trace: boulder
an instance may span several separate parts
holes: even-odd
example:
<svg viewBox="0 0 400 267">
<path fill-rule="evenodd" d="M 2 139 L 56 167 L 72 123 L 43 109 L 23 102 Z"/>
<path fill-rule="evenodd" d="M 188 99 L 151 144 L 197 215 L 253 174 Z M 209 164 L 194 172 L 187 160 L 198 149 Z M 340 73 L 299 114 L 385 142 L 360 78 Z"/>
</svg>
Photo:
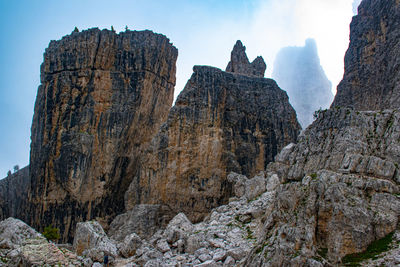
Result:
<svg viewBox="0 0 400 267">
<path fill-rule="evenodd" d="M 87 222 L 82 222 L 77 224 L 76 230 L 73 243 L 73 246 L 77 254 L 80 255 L 91 258 L 93 261 L 102 262 L 105 255 L 116 257 L 118 254 L 117 246 L 113 241 L 109 239 L 100 224 L 96 221 L 89 221 Z"/>
<path fill-rule="evenodd" d="M 24 244 L 26 240 L 31 239 L 35 239 L 42 240 L 47 242 L 45 238 L 39 233 L 21 220 L 10 217 L 0 222 L 0 249 L 15 249 L 19 247 Z"/>
<path fill-rule="evenodd" d="M 165 228 L 167 224 L 173 217 L 174 213 L 165 205 L 160 205 L 140 204 L 136 205 L 130 210 L 117 216 L 112 222 L 109 229 L 108 234 L 111 238 L 117 241 L 122 242 L 126 236 L 134 233 L 143 238 L 147 238 L 151 237 L 155 232 L 161 228 Z"/>
<path fill-rule="evenodd" d="M 136 250 L 141 246 L 143 242 L 139 236 L 134 233 L 133 233 L 126 236 L 122 243 L 119 244 L 119 250 L 124 257 L 130 257 L 136 254 Z"/>
</svg>

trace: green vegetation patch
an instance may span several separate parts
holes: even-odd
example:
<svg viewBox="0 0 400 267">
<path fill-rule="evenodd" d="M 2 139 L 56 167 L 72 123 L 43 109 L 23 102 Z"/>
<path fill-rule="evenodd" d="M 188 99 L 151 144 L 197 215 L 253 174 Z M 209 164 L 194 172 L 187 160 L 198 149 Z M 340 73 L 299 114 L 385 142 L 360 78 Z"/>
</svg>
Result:
<svg viewBox="0 0 400 267">
<path fill-rule="evenodd" d="M 8 258 L 1 256 L 0 257 L 0 261 L 4 263 L 7 263 L 8 262 Z"/>
<path fill-rule="evenodd" d="M 60 240 L 60 232 L 58 228 L 51 226 L 53 225 L 48 225 L 50 226 L 45 227 L 43 233 L 42 233 L 44 237 L 48 240 L 57 241 L 59 238 Z"/>
<path fill-rule="evenodd" d="M 325 258 L 326 258 L 328 250 L 327 248 L 321 248 L 317 250 L 317 253 L 320 257 Z"/>
<path fill-rule="evenodd" d="M 346 266 L 362 266 L 359 264 L 363 261 L 370 259 L 376 259 L 379 254 L 386 251 L 390 248 L 389 246 L 392 241 L 392 239 L 394 232 L 392 232 L 383 238 L 372 242 L 364 252 L 351 254 L 347 255 L 342 259 L 342 263 Z"/>
</svg>

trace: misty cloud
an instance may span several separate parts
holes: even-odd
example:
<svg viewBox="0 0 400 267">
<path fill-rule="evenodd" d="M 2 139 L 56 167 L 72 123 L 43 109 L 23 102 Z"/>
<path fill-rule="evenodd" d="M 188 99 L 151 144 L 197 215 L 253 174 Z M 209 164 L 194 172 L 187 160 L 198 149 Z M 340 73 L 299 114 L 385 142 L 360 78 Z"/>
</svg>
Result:
<svg viewBox="0 0 400 267">
<path fill-rule="evenodd" d="M 315 110 L 328 108 L 333 100 L 333 95 L 331 89 L 332 85 L 326 76 L 320 64 L 320 60 L 318 55 L 316 43 L 314 39 L 307 39 L 304 47 L 286 47 L 281 49 L 278 53 L 275 60 L 272 76 L 277 82 L 280 87 L 287 92 L 290 102 L 296 111 L 298 119 L 304 129 L 313 121 L 313 114 Z"/>
</svg>

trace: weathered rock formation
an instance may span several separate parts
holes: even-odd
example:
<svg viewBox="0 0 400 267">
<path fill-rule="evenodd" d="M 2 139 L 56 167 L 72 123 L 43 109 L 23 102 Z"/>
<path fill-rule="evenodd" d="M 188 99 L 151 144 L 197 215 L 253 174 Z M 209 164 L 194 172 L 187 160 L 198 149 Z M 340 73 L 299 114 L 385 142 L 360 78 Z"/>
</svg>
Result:
<svg viewBox="0 0 400 267">
<path fill-rule="evenodd" d="M 164 228 L 172 218 L 173 211 L 167 206 L 159 205 L 140 204 L 135 206 L 125 213 L 119 215 L 115 217 L 110 226 L 108 233 L 111 238 L 118 241 L 123 241 L 125 237 L 132 233 L 136 234 L 142 238 L 149 238 L 161 228 Z"/>
<path fill-rule="evenodd" d="M 377 110 L 400 107 L 400 4 L 398 0 L 389 0 L 385 1 L 375 0 L 363 0 L 358 9 L 358 15 L 354 17 L 350 26 L 351 30 L 350 37 L 350 44 L 345 57 L 345 75 L 338 87 L 336 96 L 332 106 L 352 107 L 358 110 Z"/>
<path fill-rule="evenodd" d="M 0 180 L 0 220 L 3 220 L 9 217 L 15 217 L 20 216 L 24 218 L 25 208 L 28 204 L 28 193 L 30 186 L 29 165 L 12 174 L 4 179 Z"/>
<path fill-rule="evenodd" d="M 312 258 L 318 258 L 322 263 L 326 261 L 333 263 L 340 262 L 345 255 L 364 251 L 370 243 L 386 236 L 397 229 L 400 216 L 400 199 L 398 195 L 400 191 L 400 112 L 396 110 L 389 110 L 382 112 L 360 112 L 349 109 L 338 108 L 322 112 L 319 117 L 299 138 L 298 144 L 285 147 L 268 168 L 269 172 L 275 173 L 283 184 L 278 188 L 273 206 L 264 213 L 264 227 L 263 236 L 248 258 L 246 264 L 250 266 L 268 265 L 279 266 L 304 266 Z"/>
<path fill-rule="evenodd" d="M 139 203 L 160 204 L 168 205 L 174 212 L 184 212 L 192 221 L 199 221 L 212 208 L 227 202 L 232 190 L 230 182 L 226 179 L 228 172 L 234 171 L 251 177 L 258 172 L 264 170 L 281 148 L 287 144 L 296 140 L 300 127 L 296 119 L 296 114 L 288 102 L 287 94 L 280 89 L 273 80 L 222 71 L 216 68 L 205 66 L 195 66 L 192 76 L 178 97 L 175 105 L 170 111 L 167 122 L 163 125 L 148 150 L 147 156 L 143 157 L 140 172 L 135 178 L 126 194 L 126 205 L 128 209 Z M 237 50 L 237 43 L 233 51 Z"/>
<path fill-rule="evenodd" d="M 258 56 L 252 63 L 250 63 L 246 54 L 246 48 L 239 39 L 235 45 L 231 53 L 231 59 L 226 68 L 226 72 L 230 72 L 245 75 L 259 77 L 263 78 L 266 69 L 266 65 L 262 57 Z"/>
<path fill-rule="evenodd" d="M 117 246 L 113 241 L 108 238 L 100 224 L 96 221 L 89 221 L 85 222 L 79 222 L 77 225 L 74 237 L 73 244 L 74 249 L 79 256 L 84 256 L 90 258 L 94 261 L 103 262 L 104 256 L 107 255 L 115 258 L 118 254 Z"/>
<path fill-rule="evenodd" d="M 53 243 L 49 242 L 39 233 L 20 220 L 11 217 L 0 222 L 0 265 L 3 266 L 83 266 L 82 258 L 77 257 L 75 253 L 63 248 L 59 248 Z"/>
<path fill-rule="evenodd" d="M 296 111 L 298 120 L 304 129 L 314 121 L 313 115 L 316 110 L 328 108 L 332 102 L 333 96 L 331 89 L 332 84 L 327 78 L 323 69 L 320 63 L 316 43 L 314 39 L 307 39 L 304 47 L 286 47 L 281 49 L 277 55 L 274 64 L 274 70 L 272 76 L 282 89 L 286 91 L 289 97 L 289 101 Z"/>
<path fill-rule="evenodd" d="M 58 41 L 52 41 L 44 53 L 44 61 L 41 67 L 41 84 L 38 90 L 32 127 L 30 163 L 31 185 L 30 200 L 32 204 L 27 213 L 30 224 L 40 229 L 47 225 L 52 224 L 60 228 L 64 240 L 71 239 L 76 222 L 99 217 L 101 222 L 106 223 L 116 215 L 124 210 L 124 194 L 136 172 L 137 160 L 144 144 L 149 141 L 159 128 L 161 122 L 165 121 L 173 99 L 176 65 L 177 51 L 165 36 L 148 31 L 128 31 L 118 34 L 107 30 L 92 29 L 79 33 L 74 32 Z"/>
</svg>

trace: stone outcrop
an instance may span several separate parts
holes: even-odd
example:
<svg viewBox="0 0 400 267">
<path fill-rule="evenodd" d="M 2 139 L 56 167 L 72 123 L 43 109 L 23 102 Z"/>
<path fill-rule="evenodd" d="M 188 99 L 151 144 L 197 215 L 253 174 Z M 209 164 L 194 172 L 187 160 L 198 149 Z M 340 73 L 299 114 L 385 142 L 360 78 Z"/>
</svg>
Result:
<svg viewBox="0 0 400 267">
<path fill-rule="evenodd" d="M 143 147 L 158 130 L 161 122 L 165 121 L 172 102 L 175 82 L 177 51 L 165 36 L 148 31 L 128 31 L 117 34 L 108 30 L 91 29 L 81 32 L 74 32 L 58 41 L 52 41 L 44 53 L 44 61 L 41 67 L 41 84 L 38 89 L 32 126 L 30 164 L 31 185 L 30 198 L 32 205 L 27 210 L 29 222 L 39 229 L 47 225 L 52 224 L 60 228 L 63 240 L 71 240 L 76 222 L 97 218 L 105 225 L 116 215 L 124 211 L 124 193 L 135 175 L 138 158 Z"/>
<path fill-rule="evenodd" d="M 0 249 L 15 249 L 22 245 L 28 239 L 43 239 L 44 237 L 26 224 L 21 220 L 10 217 L 0 222 Z"/>
<path fill-rule="evenodd" d="M 400 6 L 398 0 L 389 0 L 385 1 L 375 0 L 363 0 L 358 9 L 358 15 L 353 18 L 350 27 L 350 44 L 345 57 L 345 72 L 343 80 L 338 87 L 336 96 L 332 106 L 352 107 L 358 110 L 377 110 L 400 107 L 400 14 Z"/>
<path fill-rule="evenodd" d="M 30 183 L 29 166 L 27 166 L 5 178 L 0 180 L 0 220 L 3 220 L 9 217 L 20 217 L 26 220 L 25 215 L 25 208 L 28 204 L 28 192 L 30 188 Z"/>
<path fill-rule="evenodd" d="M 296 111 L 298 120 L 304 129 L 314 121 L 313 115 L 316 110 L 328 108 L 332 104 L 333 96 L 331 89 L 332 85 L 326 76 L 319 59 L 316 43 L 314 39 L 307 39 L 304 47 L 286 47 L 281 49 L 277 55 L 274 64 L 274 68 L 272 76 L 282 89 L 286 91 L 289 97 L 289 101 Z"/>
<path fill-rule="evenodd" d="M 273 206 L 264 215 L 265 224 L 263 237 L 247 259 L 246 264 L 251 266 L 260 264 L 271 265 L 306 265 L 311 258 L 319 258 L 320 263 L 329 262 L 335 264 L 341 261 L 345 255 L 363 252 L 371 242 L 383 238 L 397 229 L 399 223 L 400 209 L 399 187 L 400 183 L 400 112 L 396 110 L 389 110 L 382 112 L 360 112 L 350 109 L 336 108 L 319 113 L 319 117 L 299 138 L 298 144 L 285 147 L 276 158 L 276 162 L 269 164 L 268 171 L 277 175 L 282 183 L 277 191 Z"/>
<path fill-rule="evenodd" d="M 198 221 L 213 208 L 227 202 L 232 193 L 231 183 L 226 179 L 228 172 L 233 171 L 250 177 L 265 169 L 267 165 L 285 145 L 296 140 L 300 127 L 297 121 L 295 112 L 288 102 L 287 94 L 280 89 L 273 80 L 222 71 L 216 68 L 205 66 L 195 66 L 192 76 L 178 97 L 175 105 L 170 111 L 167 122 L 163 124 L 157 136 L 153 139 L 145 157 L 143 157 L 140 171 L 133 181 L 125 196 L 128 209 L 139 203 L 160 204 L 168 205 L 174 213 L 183 212 L 194 222 Z"/>
<path fill-rule="evenodd" d="M 131 209 L 125 213 L 119 215 L 111 222 L 108 234 L 111 238 L 118 241 L 122 241 L 128 234 L 134 233 L 138 235 L 142 238 L 148 238 L 151 236 L 161 228 L 164 228 L 173 217 L 173 212 L 168 206 L 158 205 L 140 204 L 135 206 Z"/>
<path fill-rule="evenodd" d="M 226 68 L 226 72 L 230 72 L 245 75 L 257 77 L 263 77 L 266 69 L 266 65 L 262 57 L 258 56 L 252 63 L 250 63 L 245 51 L 246 51 L 246 48 L 239 39 L 235 45 L 231 53 L 231 59 Z"/>
<path fill-rule="evenodd" d="M 240 183 L 241 178 L 251 181 L 256 181 L 263 179 L 268 191 L 258 195 L 255 199 L 249 200 L 244 196 L 231 198 L 229 204 L 213 209 L 204 221 L 193 225 L 183 213 L 177 214 L 168 224 L 165 229 L 161 229 L 152 236 L 142 240 L 134 233 L 128 234 L 123 242 L 118 245 L 122 254 L 126 259 L 117 259 L 116 262 L 123 263 L 128 266 L 178 266 L 241 266 L 252 249 L 257 243 L 257 237 L 262 237 L 263 223 L 263 214 L 271 207 L 276 194 L 277 186 L 274 175 L 263 176 L 259 175 L 250 179 L 239 174 L 231 173 L 231 179 Z"/>
<path fill-rule="evenodd" d="M 42 235 L 19 219 L 16 219 L 11 217 L 0 222 L 0 266 L 82 266 L 83 259 L 78 257 L 75 253 L 63 248 L 59 249 L 56 245 L 47 241 Z"/>
<path fill-rule="evenodd" d="M 79 222 L 77 225 L 74 237 L 73 245 L 74 249 L 78 255 L 83 256 L 90 258 L 94 261 L 101 262 L 103 261 L 105 255 L 115 258 L 118 254 L 118 250 L 116 244 L 111 240 L 107 236 L 100 224 L 96 221 L 89 221 L 87 222 Z"/>
</svg>

